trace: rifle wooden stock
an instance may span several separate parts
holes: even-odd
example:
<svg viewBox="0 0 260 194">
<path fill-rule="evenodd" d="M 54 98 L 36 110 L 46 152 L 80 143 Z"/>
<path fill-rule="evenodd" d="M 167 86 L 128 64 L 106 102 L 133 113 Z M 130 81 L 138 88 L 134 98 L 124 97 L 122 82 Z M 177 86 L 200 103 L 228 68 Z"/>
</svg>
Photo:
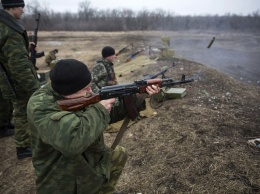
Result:
<svg viewBox="0 0 260 194">
<path fill-rule="evenodd" d="M 117 85 L 102 87 L 97 94 L 94 94 L 90 97 L 82 97 L 71 99 L 62 99 L 57 101 L 57 103 L 62 110 L 67 111 L 76 111 L 81 109 L 85 107 L 98 102 L 102 100 L 113 98 L 121 98 L 135 94 L 140 93 L 146 93 L 146 89 L 148 86 L 155 85 L 159 87 L 167 86 L 172 85 L 178 84 L 182 84 L 194 81 L 193 79 L 186 80 L 182 78 L 182 80 L 175 82 L 171 79 L 170 78 L 164 79 L 160 79 L 156 78 L 158 79 L 143 80 L 135 81 L 134 83 L 130 84 L 125 84 Z"/>
<path fill-rule="evenodd" d="M 88 105 L 96 103 L 100 101 L 100 95 L 98 94 L 94 94 L 93 96 L 89 97 L 81 97 L 77 98 L 69 99 L 58 100 L 57 103 L 62 110 L 67 111 L 76 111 L 81 109 L 86 106 L 90 106 Z"/>
</svg>

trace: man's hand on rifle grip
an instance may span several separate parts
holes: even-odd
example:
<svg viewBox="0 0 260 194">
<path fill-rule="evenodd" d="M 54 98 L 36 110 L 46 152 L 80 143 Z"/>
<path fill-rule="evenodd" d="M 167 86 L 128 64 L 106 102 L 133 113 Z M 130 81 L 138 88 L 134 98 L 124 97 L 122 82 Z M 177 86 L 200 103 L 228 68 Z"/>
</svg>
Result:
<svg viewBox="0 0 260 194">
<path fill-rule="evenodd" d="M 110 98 L 112 99 L 103 100 L 102 99 L 99 103 L 104 106 L 107 110 L 109 113 L 111 111 L 112 107 L 116 100 L 115 98 Z"/>
<path fill-rule="evenodd" d="M 161 90 L 160 89 L 159 87 L 155 85 L 151 85 L 151 86 L 146 87 L 146 92 L 150 95 L 148 96 L 152 96 L 152 95 L 157 93 Z"/>
<path fill-rule="evenodd" d="M 34 47 L 35 45 L 35 50 L 37 53 L 38 48 L 37 50 L 37 44 L 36 46 L 34 42 L 29 42 L 29 50 L 31 50 L 33 44 Z"/>
</svg>

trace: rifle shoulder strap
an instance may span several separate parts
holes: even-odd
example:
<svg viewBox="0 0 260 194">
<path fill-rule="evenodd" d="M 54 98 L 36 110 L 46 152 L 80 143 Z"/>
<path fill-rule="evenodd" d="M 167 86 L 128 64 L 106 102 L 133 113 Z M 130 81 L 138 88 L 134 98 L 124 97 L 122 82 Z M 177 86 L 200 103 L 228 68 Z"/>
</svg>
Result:
<svg viewBox="0 0 260 194">
<path fill-rule="evenodd" d="M 118 144 L 122 138 L 127 128 L 130 121 L 130 117 L 128 116 L 124 119 L 123 123 L 120 128 L 118 133 L 117 134 L 117 135 L 111 147 L 112 150 L 113 148 L 113 151 Z M 141 95 L 136 102 L 135 105 L 137 108 L 141 105 L 146 98 L 147 98 L 148 94 L 145 93 Z"/>
<path fill-rule="evenodd" d="M 114 141 L 111 147 L 111 149 L 112 149 L 114 150 L 122 138 L 125 132 L 130 121 L 130 117 L 128 116 L 124 119 L 123 123 L 120 128 Z"/>
</svg>

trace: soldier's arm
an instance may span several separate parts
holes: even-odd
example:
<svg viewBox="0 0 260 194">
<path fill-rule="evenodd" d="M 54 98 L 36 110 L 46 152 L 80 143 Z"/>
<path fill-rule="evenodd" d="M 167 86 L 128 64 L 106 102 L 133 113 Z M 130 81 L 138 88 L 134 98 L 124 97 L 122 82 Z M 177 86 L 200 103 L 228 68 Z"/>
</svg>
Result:
<svg viewBox="0 0 260 194">
<path fill-rule="evenodd" d="M 42 126 L 40 130 L 38 130 L 41 138 L 43 142 L 52 146 L 59 151 L 65 155 L 73 155 L 82 153 L 94 142 L 102 135 L 104 130 L 107 126 L 110 120 L 110 117 L 108 112 L 101 104 L 97 103 L 97 104 L 89 106 L 85 111 L 73 112 L 64 111 L 55 113 L 50 116 L 48 116 L 43 119 L 41 118 L 38 123 L 38 126 Z M 42 113 L 34 113 L 40 118 L 39 115 Z"/>
<path fill-rule="evenodd" d="M 92 83 L 93 81 L 96 85 L 96 86 L 100 88 L 107 85 L 107 72 L 104 66 L 105 65 L 100 64 L 96 64 L 93 69 L 92 72 Z"/>
<path fill-rule="evenodd" d="M 108 80 L 108 83 L 107 81 L 108 85 L 114 85 L 118 84 L 117 80 L 113 66 L 109 66 L 109 72 L 110 76 L 107 76 L 111 78 L 111 80 Z"/>
<path fill-rule="evenodd" d="M 39 82 L 34 68 L 33 65 L 29 59 L 29 57 L 27 49 L 25 45 L 24 39 L 20 37 L 20 35 L 13 33 L 7 40 L 4 46 L 3 47 L 4 55 L 7 57 L 8 61 L 8 66 L 11 72 L 12 76 L 12 77 L 18 84 L 21 87 L 30 95 L 36 90 L 39 88 Z"/>
</svg>

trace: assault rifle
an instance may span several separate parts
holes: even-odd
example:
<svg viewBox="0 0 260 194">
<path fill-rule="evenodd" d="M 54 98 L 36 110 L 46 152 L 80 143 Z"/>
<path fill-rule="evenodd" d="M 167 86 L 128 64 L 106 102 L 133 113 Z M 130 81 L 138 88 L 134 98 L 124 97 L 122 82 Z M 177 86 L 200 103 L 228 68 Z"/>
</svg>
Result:
<svg viewBox="0 0 260 194">
<path fill-rule="evenodd" d="M 134 81 L 134 83 L 117 85 L 111 86 L 102 87 L 99 91 L 99 92 L 89 97 L 82 97 L 71 99 L 62 99 L 57 101 L 57 103 L 62 110 L 67 111 L 76 111 L 81 109 L 91 104 L 93 104 L 98 102 L 102 100 L 113 98 L 121 98 L 129 96 L 133 94 L 142 93 L 146 93 L 146 88 L 147 86 L 156 85 L 160 87 L 168 86 L 172 85 L 189 83 L 195 81 L 192 79 L 187 79 L 183 78 L 179 81 L 175 81 L 170 78 L 166 78 L 168 79 L 154 79 L 144 80 Z"/>
<path fill-rule="evenodd" d="M 39 58 L 45 55 L 43 51 L 38 53 L 37 53 L 36 49 L 38 36 L 37 37 L 39 25 L 40 19 L 40 13 L 38 13 L 38 18 L 35 19 L 37 23 L 36 27 L 34 31 L 34 35 L 32 37 L 32 42 L 35 44 L 31 44 L 31 48 L 30 52 L 31 52 L 30 60 L 34 66 L 37 71 L 38 69 L 38 67 L 36 67 L 36 58 Z"/>
<path fill-rule="evenodd" d="M 158 74 L 150 75 L 148 74 L 144 75 L 144 79 L 143 77 L 144 80 L 157 78 L 159 75 L 162 75 L 162 78 L 165 78 L 165 75 L 164 75 L 167 71 L 175 66 L 174 62 L 173 65 L 170 67 L 168 67 L 157 73 Z"/>
<path fill-rule="evenodd" d="M 119 55 L 130 46 L 134 44 L 132 43 L 128 45 L 117 52 L 116 55 L 117 57 Z"/>
<path fill-rule="evenodd" d="M 1 73 L 3 78 L 6 82 L 8 86 L 12 92 L 13 96 L 16 97 L 16 95 L 14 87 L 10 79 L 9 80 L 9 76 L 8 76 L 6 71 L 3 65 L 2 64 L 1 62 L 0 65 L 0 73 Z"/>
<path fill-rule="evenodd" d="M 143 49 L 137 51 L 133 53 L 129 56 L 128 56 L 126 61 L 128 62 L 129 61 L 135 57 L 137 55 L 146 50 L 146 49 L 147 48 Z"/>
</svg>

